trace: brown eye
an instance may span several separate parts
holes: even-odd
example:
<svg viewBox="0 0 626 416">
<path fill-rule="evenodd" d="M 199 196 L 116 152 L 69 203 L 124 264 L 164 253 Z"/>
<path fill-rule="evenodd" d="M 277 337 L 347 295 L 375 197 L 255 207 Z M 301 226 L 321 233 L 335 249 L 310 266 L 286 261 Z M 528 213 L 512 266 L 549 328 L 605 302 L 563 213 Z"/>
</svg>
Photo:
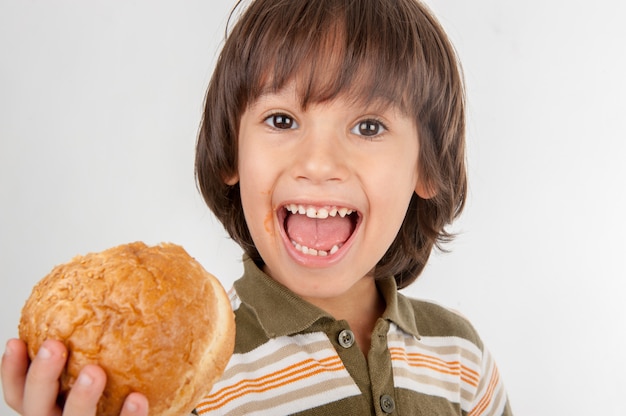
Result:
<svg viewBox="0 0 626 416">
<path fill-rule="evenodd" d="M 380 122 L 376 120 L 372 119 L 368 119 L 359 122 L 351 131 L 354 134 L 367 137 L 373 137 L 378 135 L 382 133 L 385 129 L 384 125 Z"/>
<path fill-rule="evenodd" d="M 274 114 L 265 119 L 265 123 L 272 127 L 276 129 L 284 130 L 291 129 L 298 127 L 296 122 L 293 119 L 293 118 L 285 114 Z"/>
</svg>

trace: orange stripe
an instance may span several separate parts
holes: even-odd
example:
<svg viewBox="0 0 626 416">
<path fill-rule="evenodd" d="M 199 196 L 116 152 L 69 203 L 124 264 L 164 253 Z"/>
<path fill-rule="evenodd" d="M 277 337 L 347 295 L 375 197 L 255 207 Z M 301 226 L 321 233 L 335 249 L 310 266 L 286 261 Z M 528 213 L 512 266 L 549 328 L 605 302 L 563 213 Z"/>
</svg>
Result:
<svg viewBox="0 0 626 416">
<path fill-rule="evenodd" d="M 258 385 L 267 384 L 268 381 L 273 379 L 277 381 L 306 370 L 320 366 L 315 364 L 321 364 L 325 367 L 330 367 L 333 365 L 343 365 L 338 357 L 328 357 L 318 361 L 311 359 L 307 359 L 258 378 L 254 379 L 244 379 L 233 385 L 227 386 L 210 396 L 215 398 L 212 402 L 220 400 L 220 396 L 226 396 L 229 391 L 235 392 L 240 390 L 247 385 Z M 299 369 L 297 368 L 305 366 L 304 368 Z"/>
<path fill-rule="evenodd" d="M 477 405 L 467 416 L 472 416 L 481 414 L 488 406 L 491 402 L 493 397 L 496 386 L 499 381 L 499 373 L 497 367 L 494 366 L 493 374 L 491 379 L 486 393 Z"/>
<path fill-rule="evenodd" d="M 391 356 L 392 360 L 407 362 L 413 367 L 420 368 L 427 368 L 444 374 L 459 375 L 461 380 L 474 387 L 478 386 L 479 374 L 475 371 L 465 366 L 458 361 L 445 361 L 440 358 L 419 353 L 408 353 L 402 348 L 390 348 Z"/>
<path fill-rule="evenodd" d="M 389 349 L 391 350 L 395 350 L 404 356 L 410 357 L 414 359 L 419 359 L 428 360 L 434 363 L 438 363 L 445 366 L 450 366 L 457 365 L 464 369 L 469 377 L 474 377 L 477 381 L 479 378 L 479 373 L 465 366 L 458 361 L 451 361 L 447 362 L 440 358 L 419 353 L 406 353 L 405 349 L 399 348 Z"/>
<path fill-rule="evenodd" d="M 199 412 L 201 414 L 223 407 L 232 401 L 252 393 L 262 393 L 274 389 L 279 388 L 292 383 L 315 375 L 323 372 L 334 371 L 339 371 L 343 368 L 330 369 L 332 370 L 318 368 L 317 370 L 297 377 L 292 378 L 281 383 L 269 385 L 262 387 L 251 388 L 251 387 L 244 389 L 238 394 L 231 394 L 228 399 L 225 399 L 220 402 L 212 401 L 213 406 L 201 409 Z M 197 407 L 200 408 L 208 404 L 206 402 Z"/>
<path fill-rule="evenodd" d="M 448 362 L 438 357 L 421 353 L 407 353 L 405 349 L 398 347 L 390 348 L 390 352 L 393 354 L 409 357 L 426 359 L 435 362 L 440 363 L 444 365 L 453 364 L 457 364 L 461 365 L 459 361 L 452 361 Z M 478 373 L 468 368 L 468 372 L 473 372 L 476 376 Z"/>
<path fill-rule="evenodd" d="M 242 380 L 234 385 L 228 386 L 206 398 L 198 405 L 198 409 L 208 405 L 212 407 L 200 410 L 201 414 L 221 407 L 234 400 L 247 394 L 263 392 L 283 386 L 324 372 L 335 371 L 340 371 L 345 368 L 339 357 L 330 357 L 317 361 L 312 359 L 308 359 L 275 372 L 256 379 Z M 299 376 L 293 377 L 298 374 Z"/>
</svg>

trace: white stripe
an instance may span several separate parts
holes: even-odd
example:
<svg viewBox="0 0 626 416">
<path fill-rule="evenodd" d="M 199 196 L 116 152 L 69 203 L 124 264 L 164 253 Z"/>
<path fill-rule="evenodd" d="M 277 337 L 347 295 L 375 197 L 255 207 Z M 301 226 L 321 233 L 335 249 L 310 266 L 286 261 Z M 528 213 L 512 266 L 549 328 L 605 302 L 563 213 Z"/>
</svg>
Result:
<svg viewBox="0 0 626 416">
<path fill-rule="evenodd" d="M 235 311 L 240 307 L 241 303 L 241 301 L 234 287 L 234 285 L 228 292 L 228 297 L 229 297 L 232 309 Z"/>
</svg>

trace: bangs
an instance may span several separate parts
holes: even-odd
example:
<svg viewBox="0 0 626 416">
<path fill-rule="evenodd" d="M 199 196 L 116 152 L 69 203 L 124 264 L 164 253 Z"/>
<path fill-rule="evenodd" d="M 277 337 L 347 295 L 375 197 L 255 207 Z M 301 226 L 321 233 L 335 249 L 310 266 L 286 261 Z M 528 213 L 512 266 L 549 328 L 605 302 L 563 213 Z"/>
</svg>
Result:
<svg viewBox="0 0 626 416">
<path fill-rule="evenodd" d="M 265 7 L 262 0 L 255 0 L 247 11 L 253 15 L 255 19 L 246 19 L 247 26 L 239 28 L 245 31 L 239 39 L 247 39 L 243 49 L 246 59 L 244 84 L 239 91 L 246 96 L 244 100 L 248 105 L 265 92 L 277 92 L 288 83 L 295 82 L 302 106 L 332 100 L 340 95 L 357 104 L 373 103 L 396 106 L 404 113 L 419 113 L 424 101 L 424 91 L 417 86 L 428 84 L 420 81 L 425 72 L 424 57 L 416 27 L 416 17 L 408 15 L 411 7 L 397 7 L 396 2 L 364 1 L 300 1 L 296 0 L 274 1 L 273 7 Z"/>
</svg>

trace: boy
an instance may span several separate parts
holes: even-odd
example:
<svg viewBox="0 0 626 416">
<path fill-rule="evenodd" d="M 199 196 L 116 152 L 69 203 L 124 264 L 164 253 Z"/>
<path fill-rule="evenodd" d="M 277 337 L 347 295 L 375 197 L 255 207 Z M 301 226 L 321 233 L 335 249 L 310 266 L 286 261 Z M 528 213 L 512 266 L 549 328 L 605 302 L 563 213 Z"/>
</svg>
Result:
<svg viewBox="0 0 626 416">
<path fill-rule="evenodd" d="M 252 3 L 233 29 L 223 49 L 207 94 L 205 114 L 197 146 L 196 167 L 199 186 L 208 205 L 246 252 L 244 277 L 236 283 L 231 293 L 237 321 L 236 352 L 223 377 L 197 408 L 198 414 L 429 414 L 510 415 L 509 405 L 496 368 L 472 327 L 463 319 L 435 305 L 405 299 L 396 290 L 411 283 L 422 270 L 434 244 L 451 238 L 444 228 L 462 211 L 466 190 L 464 158 L 464 101 L 461 76 L 453 50 L 440 26 L 422 5 L 412 0 L 315 1 L 259 0 Z"/>
<path fill-rule="evenodd" d="M 205 112 L 197 146 L 196 175 L 206 202 L 244 252 L 244 275 L 230 292 L 237 323 L 235 352 L 223 376 L 197 406 L 195 414 L 405 415 L 507 415 L 512 414 L 496 367 L 471 325 L 464 319 L 434 304 L 407 299 L 396 291 L 415 281 L 435 246 L 452 238 L 444 228 L 461 213 L 465 200 L 464 101 L 462 81 L 455 54 L 443 30 L 424 6 L 414 0 L 253 0 L 234 27 L 225 43 L 207 93 Z M 79 386 L 70 393 L 64 415 L 81 414 L 98 398 L 97 389 Z M 40 384 L 23 380 L 5 385 L 5 396 L 26 413 L 17 398 L 48 391 Z M 146 414 L 147 405 L 141 395 L 130 396 L 122 415 Z M 54 374 L 36 358 L 28 375 L 46 374 L 52 383 Z M 103 382 L 97 368 L 86 368 L 94 385 Z M 49 342 L 50 355 L 63 353 L 62 347 Z"/>
</svg>

